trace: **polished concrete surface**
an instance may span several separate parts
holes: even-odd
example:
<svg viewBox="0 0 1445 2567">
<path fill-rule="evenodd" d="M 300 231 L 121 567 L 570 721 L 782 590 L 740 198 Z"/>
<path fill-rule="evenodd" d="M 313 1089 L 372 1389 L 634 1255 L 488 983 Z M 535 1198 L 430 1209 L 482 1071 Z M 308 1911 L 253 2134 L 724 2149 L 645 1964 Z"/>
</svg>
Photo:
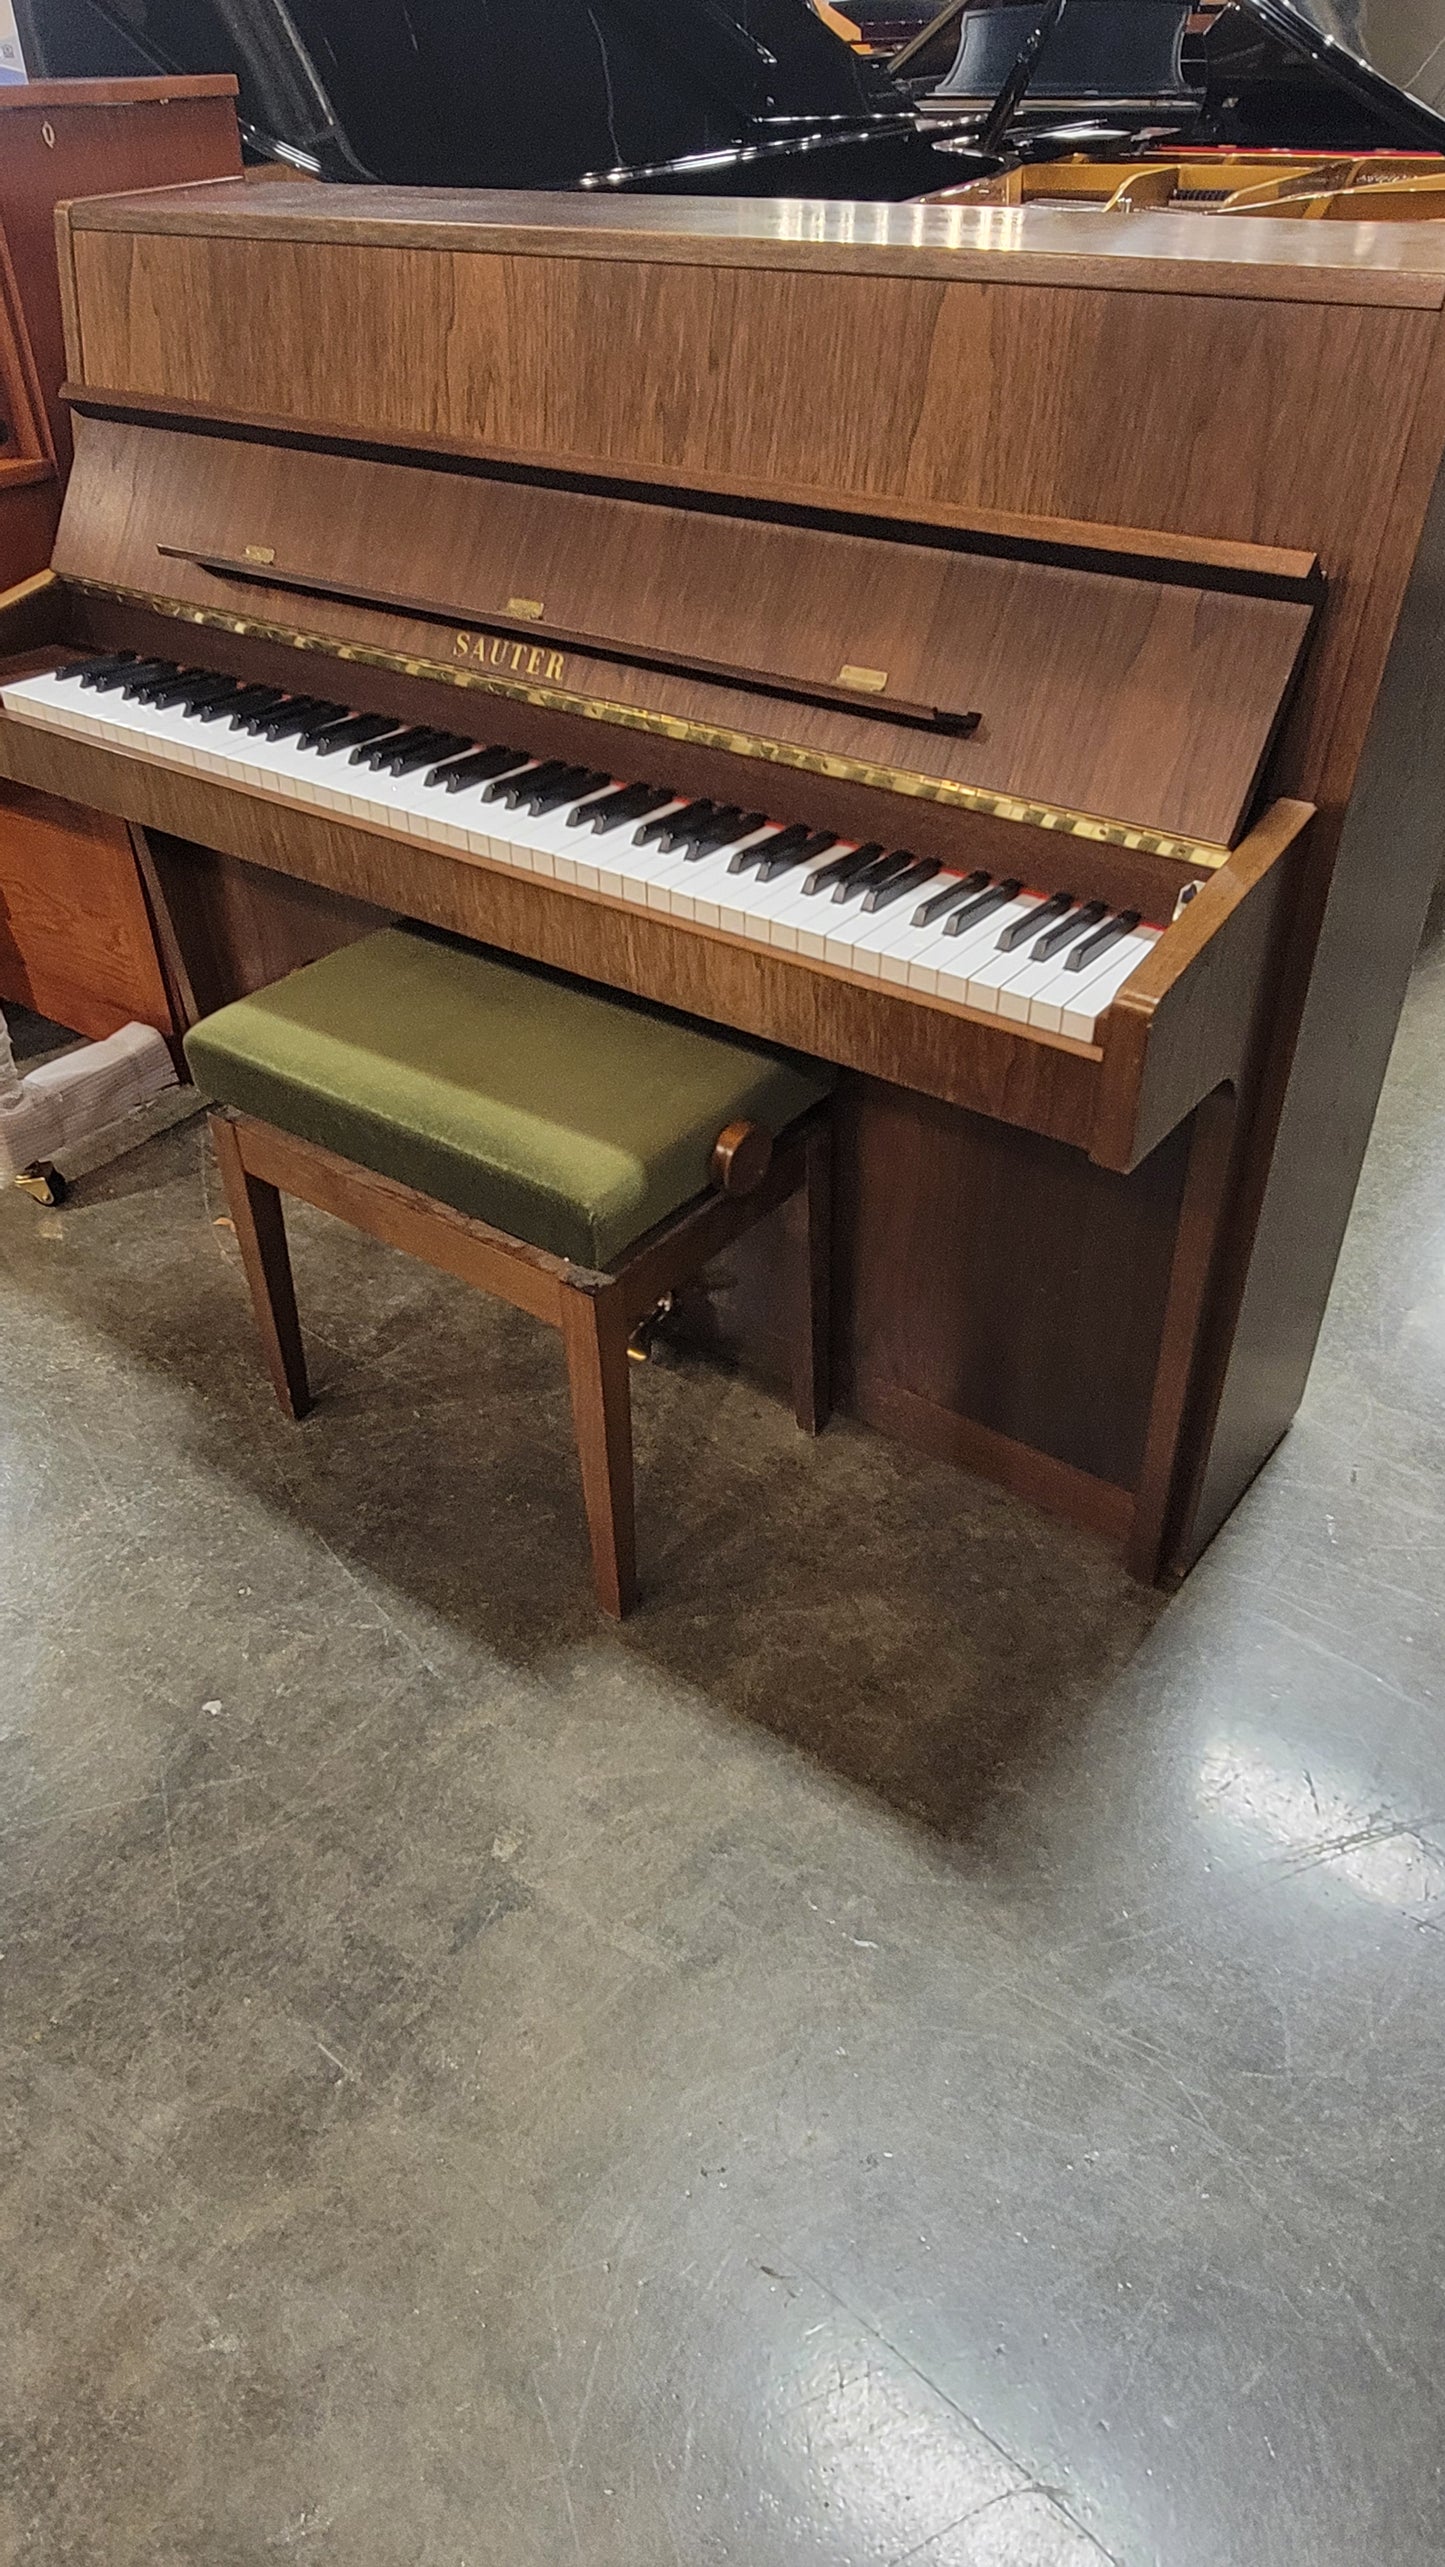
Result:
<svg viewBox="0 0 1445 2567">
<path fill-rule="evenodd" d="M 1426 947 L 1305 1411 L 1295 1432 L 1183 1594 L 1165 1607 L 1077 1539 L 984 1487 L 841 1426 L 810 1451 L 780 1405 L 676 1358 L 637 1385 L 650 1602 L 620 1634 L 590 1611 L 556 1343 L 531 1325 L 324 1223 L 298 1220 L 298 1269 L 324 1405 L 290 1429 L 258 1370 L 233 1242 L 193 1126 L 88 1181 L 62 1212 L 0 1201 L 0 2129 L 0 2559 L 78 2567 L 254 2567 L 274 2557 L 406 2567 L 1440 2567 L 1445 2346 L 1445 949 Z"/>
</svg>

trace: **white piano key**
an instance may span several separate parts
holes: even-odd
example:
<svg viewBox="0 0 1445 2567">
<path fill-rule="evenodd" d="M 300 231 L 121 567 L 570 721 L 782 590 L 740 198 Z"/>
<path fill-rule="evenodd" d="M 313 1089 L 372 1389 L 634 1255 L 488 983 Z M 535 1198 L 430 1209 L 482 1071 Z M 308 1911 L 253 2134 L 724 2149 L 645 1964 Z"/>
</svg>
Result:
<svg viewBox="0 0 1445 2567">
<path fill-rule="evenodd" d="M 840 839 L 805 869 L 780 878 L 779 888 L 786 888 L 787 896 L 774 917 L 772 940 L 782 950 L 798 950 L 798 936 L 818 917 L 819 903 L 829 897 L 826 890 L 820 893 L 809 892 L 807 886 L 822 869 L 841 857 L 854 852 L 859 842 Z"/>
<path fill-rule="evenodd" d="M 427 768 L 399 778 L 350 764 L 349 753 L 324 758 L 295 739 L 270 741 L 232 730 L 224 713 L 208 723 L 178 707 L 155 707 L 43 673 L 0 688 L 0 706 L 18 718 L 329 813 L 609 895 L 671 917 L 701 923 L 927 995 L 941 995 L 1004 1019 L 1091 1041 L 1103 1014 L 1159 937 L 1157 927 L 1136 928 L 1081 975 L 1068 971 L 1066 950 L 1040 965 L 1026 942 L 1002 954 L 998 941 L 1007 926 L 1041 906 L 1045 895 L 1028 890 L 955 938 L 945 934 L 946 919 L 920 929 L 914 922 L 918 897 L 878 912 L 807 889 L 808 881 L 854 844 L 840 840 L 802 870 L 762 884 L 753 868 L 733 875 L 730 862 L 739 849 L 780 833 L 784 823 L 769 820 L 740 841 L 692 859 L 687 850 L 638 849 L 632 822 L 601 837 L 570 818 L 576 802 L 539 816 L 486 801 L 483 783 L 454 794 L 426 783 Z M 627 782 L 617 777 L 595 787 L 589 800 L 600 800 Z M 296 694 L 321 693 L 320 683 L 297 676 Z M 948 883 L 946 874 L 920 896 L 927 899 Z M 667 809 L 673 815 L 691 798 L 678 795 Z"/>
<path fill-rule="evenodd" d="M 1076 1039 L 1093 1041 L 1098 1020 L 1156 942 L 1160 931 L 1141 929 L 1128 939 L 1114 960 L 1101 971 L 1087 978 L 1085 987 L 1076 999 L 1062 1009 L 1059 1031 Z"/>
<path fill-rule="evenodd" d="M 579 887 L 635 899 L 645 906 L 645 885 L 660 873 L 671 870 L 677 861 L 676 851 L 665 850 L 653 842 L 641 847 L 636 842 L 636 829 L 643 824 L 630 824 L 622 830 L 587 838 L 576 854 L 565 860 L 568 871 Z M 668 819 L 687 806 L 681 797 L 652 817 L 656 820 Z M 562 863 L 558 863 L 558 879 L 565 878 Z"/>
<path fill-rule="evenodd" d="M 921 959 L 920 970 L 929 972 L 933 990 L 957 1003 L 972 1005 L 971 986 L 975 975 L 998 955 L 998 940 L 1009 925 L 1029 917 L 1042 903 L 1043 895 L 1026 891 L 953 937 L 944 936 L 935 952 Z M 910 987 L 915 983 L 910 973 Z"/>
<path fill-rule="evenodd" d="M 1080 973 L 1066 970 L 1061 956 L 1058 969 L 1031 1003 L 1030 1020 L 1042 1030 L 1061 1031 L 1064 1013 L 1070 1008 L 1081 1009 L 1086 1003 L 1086 995 L 1098 978 L 1112 973 L 1117 962 L 1127 953 L 1136 964 L 1151 950 L 1161 930 L 1142 925 L 1111 945 Z"/>
</svg>

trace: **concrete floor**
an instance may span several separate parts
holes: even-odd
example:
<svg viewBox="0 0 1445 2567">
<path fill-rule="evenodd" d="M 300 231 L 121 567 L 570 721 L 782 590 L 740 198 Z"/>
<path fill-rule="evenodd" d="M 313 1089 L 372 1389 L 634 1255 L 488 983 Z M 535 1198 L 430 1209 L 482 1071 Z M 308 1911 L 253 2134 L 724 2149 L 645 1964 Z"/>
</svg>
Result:
<svg viewBox="0 0 1445 2567">
<path fill-rule="evenodd" d="M 393 2567 L 1440 2567 L 1445 2358 L 1445 952 L 1426 947 L 1304 1416 L 1186 1592 L 1164 1608 L 1077 1539 L 984 1488 L 843 1426 L 810 1452 L 779 1405 L 695 1365 L 655 1366 L 637 1391 L 649 1606 L 620 1634 L 590 1612 L 554 1340 L 319 1219 L 300 1218 L 298 1267 L 325 1404 L 303 1430 L 284 1425 L 257 1365 L 236 1257 L 194 1127 L 165 1135 L 51 1213 L 0 1201 L 0 2067 L 0 2559 L 77 2567 L 255 2567 L 272 2556 Z"/>
</svg>

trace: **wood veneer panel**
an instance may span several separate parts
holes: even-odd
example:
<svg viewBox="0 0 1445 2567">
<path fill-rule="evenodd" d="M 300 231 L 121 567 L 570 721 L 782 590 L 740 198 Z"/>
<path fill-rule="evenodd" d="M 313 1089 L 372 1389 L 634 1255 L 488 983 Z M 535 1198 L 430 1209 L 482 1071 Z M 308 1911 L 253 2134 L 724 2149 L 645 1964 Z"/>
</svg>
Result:
<svg viewBox="0 0 1445 2567">
<path fill-rule="evenodd" d="M 1131 1489 L 1141 1468 L 1187 1155 L 1187 1133 L 1179 1133 L 1129 1178 L 1107 1174 L 1071 1149 L 870 1081 L 843 1120 L 843 1364 L 850 1398 L 866 1417 L 898 1406 L 900 1396 L 1046 1455 L 1116 1489 Z"/>
<path fill-rule="evenodd" d="M 0 219 L 17 274 L 30 342 L 47 409 L 51 438 L 63 472 L 70 460 L 70 419 L 58 391 L 66 369 L 54 211 L 64 200 L 134 188 L 238 174 L 241 166 L 234 82 L 228 78 L 168 83 L 48 83 L 0 91 Z"/>
<path fill-rule="evenodd" d="M 163 923 L 177 958 L 188 1026 L 239 997 L 247 996 L 389 922 L 393 912 L 298 878 L 256 866 L 153 828 L 138 834 L 163 911 Z"/>
<path fill-rule="evenodd" d="M 1050 559 L 1081 552 L 1098 557 L 1100 568 L 1176 564 L 1181 574 L 1221 587 L 1232 577 L 1241 585 L 1308 581 L 1318 568 L 1314 553 L 1281 547 L 1079 519 L 1038 518 L 1012 510 L 966 508 L 914 495 L 907 500 L 906 517 L 913 522 L 1043 547 Z M 139 396 L 120 390 L 91 392 L 81 379 L 63 385 L 63 396 L 84 414 L 119 418 L 142 426 L 199 425 L 245 432 L 292 447 L 302 434 L 324 450 L 342 450 L 350 433 L 341 421 L 311 421 L 304 432 L 290 428 L 284 419 L 255 409 L 222 409 L 171 394 Z M 372 439 L 362 448 L 383 460 L 415 460 L 437 455 L 481 458 L 500 466 L 538 472 L 554 468 L 555 458 L 536 451 L 482 447 L 475 438 L 415 433 L 404 450 Z M 773 499 L 802 508 L 877 517 L 879 502 L 834 488 L 778 482 L 769 493 Z M 653 462 L 648 469 L 653 486 L 746 499 L 751 487 L 724 471 L 701 475 Z"/>
<path fill-rule="evenodd" d="M 1439 472 L 1440 424 L 1445 398 L 1444 341 L 1423 387 L 1372 604 L 1373 622 L 1394 634 L 1377 698 L 1357 684 L 1357 719 L 1367 709 L 1370 724 L 1348 808 L 1334 823 L 1328 869 L 1314 852 L 1276 997 L 1278 1031 L 1241 1173 L 1225 1275 L 1211 1315 L 1212 1340 L 1191 1426 L 1195 1478 L 1177 1495 L 1172 1533 L 1175 1569 L 1190 1566 L 1286 1430 L 1304 1389 L 1430 894 L 1441 869 L 1440 742 L 1445 736 L 1445 480 Z"/>
<path fill-rule="evenodd" d="M 79 424 L 87 464 L 55 555 L 56 569 L 209 610 L 296 623 L 337 640 L 469 666 L 482 637 L 417 621 L 409 606 L 490 630 L 495 656 L 519 658 L 564 693 L 784 741 L 807 754 L 843 756 L 1219 846 L 1236 837 L 1309 629 L 1310 607 L 1299 602 L 834 530 L 347 456 L 276 452 L 267 445 L 89 418 Z M 978 717 L 972 737 L 884 719 L 889 701 Z M 838 688 L 849 664 L 887 680 L 875 698 Z"/>
<path fill-rule="evenodd" d="M 126 827 L 118 818 L 18 784 L 0 785 L 0 999 L 23 1004 L 83 1035 L 100 1040 L 130 1021 L 147 1022 L 166 1034 L 175 1030 L 143 891 Z"/>
<path fill-rule="evenodd" d="M 553 259 L 354 250 L 341 243 L 141 236 L 83 230 L 74 235 L 88 383 L 330 423 L 401 444 L 414 434 L 547 455 L 562 467 L 645 474 L 655 467 L 759 491 L 810 484 L 865 498 L 1162 530 L 1318 553 L 1330 587 L 1274 783 L 1312 800 L 1324 759 L 1343 775 L 1360 736 L 1340 727 L 1341 699 L 1435 322 L 1427 312 L 1191 296 L 1184 328 L 1178 297 L 1018 284 L 1009 258 L 994 261 L 995 283 Z M 264 331 L 237 333 L 231 316 L 248 307 L 266 311 Z M 1340 383 L 1370 387 L 1373 397 L 1340 404 Z M 1383 651 L 1355 673 L 1369 696 Z"/>
<path fill-rule="evenodd" d="M 52 117 L 56 109 L 162 105 L 176 100 L 236 99 L 239 85 L 234 73 L 132 77 L 32 80 L 0 89 L 0 114 L 10 117 L 41 111 Z"/>
<path fill-rule="evenodd" d="M 556 193 L 337 186 L 320 202 L 308 185 L 176 191 L 160 207 L 123 199 L 92 204 L 79 219 L 86 229 L 201 234 L 253 240 L 344 241 L 348 246 L 712 266 L 885 276 L 990 276 L 998 271 L 1001 242 L 996 216 L 975 208 L 672 197 L 663 200 Z M 1029 283 L 1080 286 L 1103 279 L 1116 290 L 1160 290 L 1221 296 L 1236 294 L 1439 308 L 1445 293 L 1445 248 L 1423 227 L 1382 235 L 1363 261 L 1354 247 L 1317 228 L 1259 218 L 1212 239 L 1189 214 L 1143 213 L 1104 236 L 1089 212 L 1034 209 L 1012 217 L 1005 246 L 1016 272 Z"/>
</svg>

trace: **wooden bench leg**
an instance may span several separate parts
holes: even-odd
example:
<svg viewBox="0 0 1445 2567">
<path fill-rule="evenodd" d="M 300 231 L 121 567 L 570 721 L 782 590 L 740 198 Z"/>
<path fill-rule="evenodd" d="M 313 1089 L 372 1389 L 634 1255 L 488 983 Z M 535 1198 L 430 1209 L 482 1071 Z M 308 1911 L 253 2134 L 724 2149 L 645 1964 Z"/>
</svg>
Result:
<svg viewBox="0 0 1445 2567">
<path fill-rule="evenodd" d="M 804 1431 L 816 1435 L 826 1423 L 831 1409 L 831 1130 L 826 1117 L 812 1123 L 803 1139 L 804 1171 L 802 1184 L 787 1200 L 783 1212 L 787 1241 L 788 1336 L 793 1399 L 797 1422 Z"/>
<path fill-rule="evenodd" d="M 562 1328 L 569 1371 L 576 1441 L 592 1550 L 597 1597 L 604 1611 L 619 1618 L 636 1600 L 634 1491 L 629 1368 L 626 1328 L 619 1295 L 570 1287 L 562 1291 Z"/>
<path fill-rule="evenodd" d="M 226 1116 L 212 1115 L 210 1129 L 247 1278 L 266 1363 L 281 1407 L 292 1419 L 303 1419 L 312 1404 L 280 1196 L 276 1187 L 252 1175 L 245 1166 L 237 1133 Z"/>
</svg>

